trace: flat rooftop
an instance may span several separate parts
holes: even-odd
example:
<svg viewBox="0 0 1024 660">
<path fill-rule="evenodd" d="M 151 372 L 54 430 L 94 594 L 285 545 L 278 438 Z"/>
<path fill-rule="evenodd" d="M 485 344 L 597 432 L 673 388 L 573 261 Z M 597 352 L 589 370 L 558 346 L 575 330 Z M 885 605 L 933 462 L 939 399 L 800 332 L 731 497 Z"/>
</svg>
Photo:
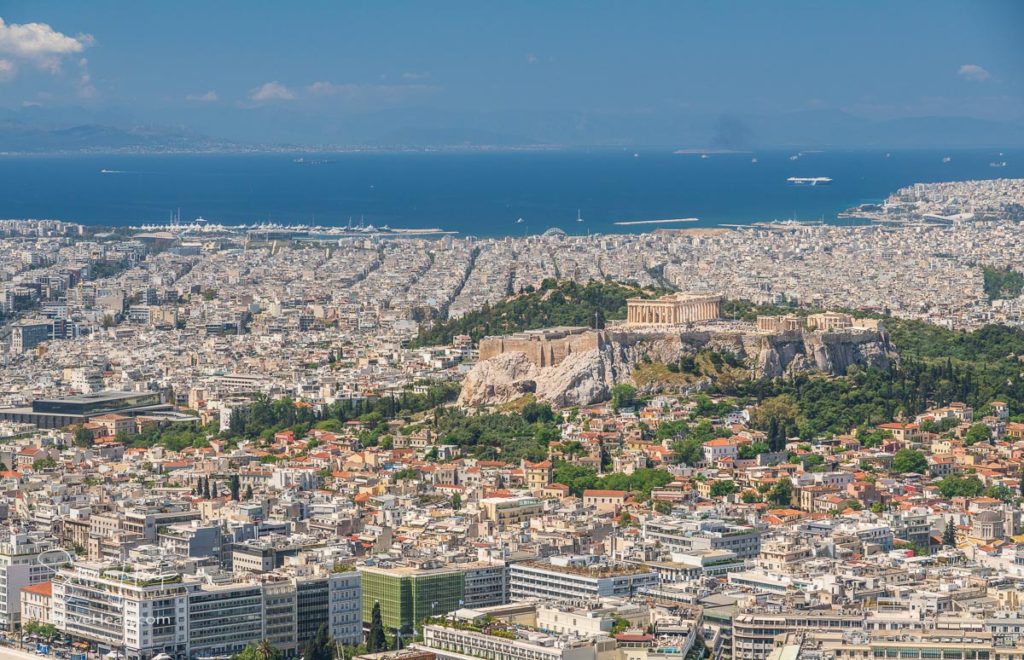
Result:
<svg viewBox="0 0 1024 660">
<path fill-rule="evenodd" d="M 113 402 L 137 397 L 142 395 L 151 394 L 158 394 L 155 392 L 136 392 L 109 390 L 106 391 L 88 394 L 73 395 L 62 397 L 38 399 L 35 401 L 65 403 L 72 403 L 86 405 L 91 404 Z"/>
</svg>

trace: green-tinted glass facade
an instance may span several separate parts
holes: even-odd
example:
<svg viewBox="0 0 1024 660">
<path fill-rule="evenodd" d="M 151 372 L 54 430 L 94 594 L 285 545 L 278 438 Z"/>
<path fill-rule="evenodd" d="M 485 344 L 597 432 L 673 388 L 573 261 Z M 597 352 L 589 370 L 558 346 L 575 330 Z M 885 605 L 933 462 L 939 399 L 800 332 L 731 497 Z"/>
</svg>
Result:
<svg viewBox="0 0 1024 660">
<path fill-rule="evenodd" d="M 400 569 L 392 571 L 376 569 L 361 569 L 363 597 L 363 626 L 370 626 L 374 604 L 379 601 L 384 626 L 391 631 L 401 630 L 403 635 L 411 634 L 424 618 L 447 613 L 458 609 L 464 596 L 464 574 L 459 571 L 433 570 L 417 572 Z"/>
</svg>

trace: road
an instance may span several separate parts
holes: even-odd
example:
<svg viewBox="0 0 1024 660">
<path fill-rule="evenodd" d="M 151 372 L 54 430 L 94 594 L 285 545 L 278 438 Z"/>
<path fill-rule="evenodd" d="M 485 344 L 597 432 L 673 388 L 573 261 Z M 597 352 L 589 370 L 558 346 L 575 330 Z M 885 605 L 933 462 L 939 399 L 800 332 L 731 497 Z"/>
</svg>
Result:
<svg viewBox="0 0 1024 660">
<path fill-rule="evenodd" d="M 40 656 L 29 652 L 18 650 L 14 648 L 6 646 L 0 646 L 0 660 L 40 660 L 45 657 L 53 658 L 53 656 Z"/>
</svg>

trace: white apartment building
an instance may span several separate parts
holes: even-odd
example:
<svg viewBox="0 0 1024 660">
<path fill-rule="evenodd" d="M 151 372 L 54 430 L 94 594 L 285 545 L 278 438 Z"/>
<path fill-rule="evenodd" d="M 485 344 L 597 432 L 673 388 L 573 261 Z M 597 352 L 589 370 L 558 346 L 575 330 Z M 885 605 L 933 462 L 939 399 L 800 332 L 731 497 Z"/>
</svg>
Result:
<svg viewBox="0 0 1024 660">
<path fill-rule="evenodd" d="M 130 568 L 108 563 L 77 562 L 74 566 L 58 572 L 53 581 L 53 624 L 72 637 L 99 644 L 101 651 L 114 651 L 130 660 L 148 660 L 161 653 L 195 656 L 231 656 L 249 644 L 266 638 L 285 654 L 297 654 L 322 625 L 327 625 L 330 637 L 351 645 L 362 641 L 362 600 L 361 581 L 359 571 L 328 572 L 318 568 L 283 570 L 241 581 L 219 582 L 204 576 L 187 576 L 175 571 L 161 571 L 158 567 Z"/>
<path fill-rule="evenodd" d="M 472 658 L 481 658 L 485 660 L 603 660 L 617 657 L 616 642 L 608 637 L 595 640 L 572 639 L 537 633 L 528 636 L 509 638 L 439 625 L 425 625 L 423 631 L 424 641 L 414 646 L 434 653 L 438 660 L 468 660 Z"/>
<path fill-rule="evenodd" d="M 52 552 L 55 546 L 52 541 L 38 538 L 22 533 L 13 533 L 0 542 L 0 627 L 5 630 L 12 630 L 20 626 L 21 588 L 50 580 L 54 573 L 53 560 L 59 556 Z"/>
<path fill-rule="evenodd" d="M 510 597 L 513 602 L 532 599 L 559 600 L 590 599 L 600 597 L 617 597 L 624 598 L 635 595 L 641 588 L 658 585 L 659 581 L 658 573 L 645 566 L 633 564 L 611 564 L 593 556 L 581 556 L 567 557 L 553 557 L 546 561 L 531 561 L 512 564 L 510 572 Z"/>
<path fill-rule="evenodd" d="M 111 564 L 91 562 L 76 562 L 72 567 L 61 569 L 53 579 L 53 622 L 57 628 L 77 639 L 84 639 L 97 643 L 101 650 L 115 650 L 132 660 L 142 660 L 160 653 L 177 654 L 188 652 L 187 589 L 179 573 L 150 570 L 136 570 Z"/>
</svg>

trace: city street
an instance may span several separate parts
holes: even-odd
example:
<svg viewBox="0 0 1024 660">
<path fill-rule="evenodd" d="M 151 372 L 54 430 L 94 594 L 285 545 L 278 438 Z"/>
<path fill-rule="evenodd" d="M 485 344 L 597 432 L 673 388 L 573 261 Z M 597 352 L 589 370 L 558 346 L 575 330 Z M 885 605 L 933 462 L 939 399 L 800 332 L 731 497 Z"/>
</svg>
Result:
<svg viewBox="0 0 1024 660">
<path fill-rule="evenodd" d="M 44 657 L 54 657 L 52 656 L 42 656 L 29 652 L 20 650 L 6 646 L 0 646 L 0 660 L 39 660 Z"/>
</svg>

